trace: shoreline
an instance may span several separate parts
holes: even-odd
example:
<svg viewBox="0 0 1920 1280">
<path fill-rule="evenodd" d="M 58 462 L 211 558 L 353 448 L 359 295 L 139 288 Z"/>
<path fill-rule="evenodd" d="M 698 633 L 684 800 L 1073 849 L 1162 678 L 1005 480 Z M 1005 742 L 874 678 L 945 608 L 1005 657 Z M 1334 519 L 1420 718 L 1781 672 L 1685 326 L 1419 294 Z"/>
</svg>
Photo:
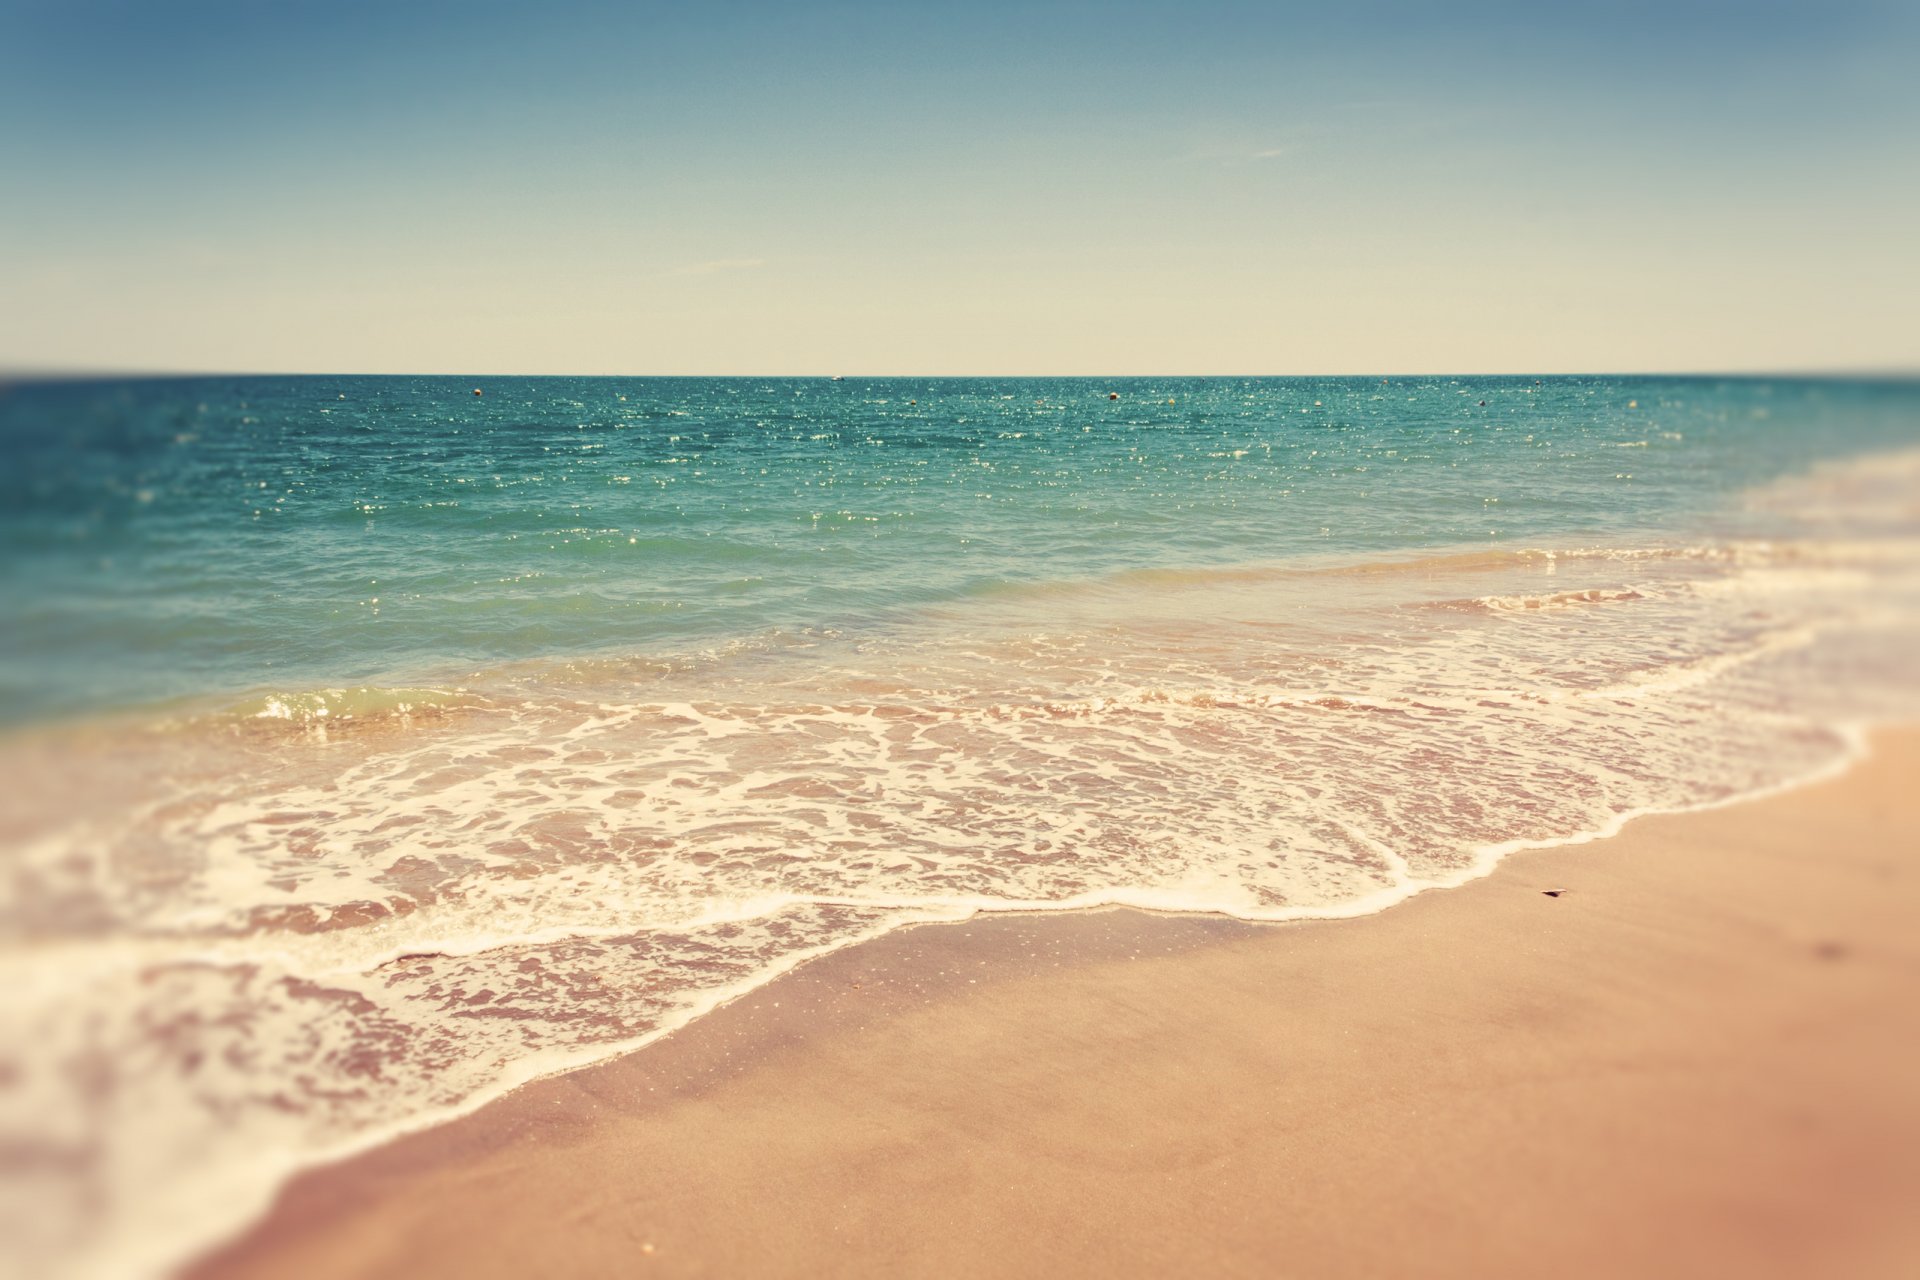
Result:
<svg viewBox="0 0 1920 1280">
<path fill-rule="evenodd" d="M 1834 759 L 1799 775 L 1746 792 L 1676 808 L 1645 808 L 1620 812 L 1602 826 L 1561 837 L 1493 843 L 1476 847 L 1474 861 L 1451 878 L 1393 890 L 1323 908 L 1299 908 L 1296 913 L 1264 918 L 1224 910 L 1145 901 L 1146 895 L 1121 894 L 1093 901 L 991 903 L 967 906 L 952 904 L 955 916 L 879 924 L 869 932 L 787 957 L 780 967 L 707 993 L 672 1021 L 632 1039 L 519 1060 L 483 1090 L 457 1104 L 420 1113 L 386 1125 L 326 1151 L 298 1159 L 275 1173 L 265 1196 L 259 1196 L 251 1184 L 237 1178 L 227 1194 L 255 1204 L 234 1226 L 177 1233 L 183 1243 L 161 1251 L 165 1274 L 181 1274 L 261 1227 L 292 1184 L 441 1128 L 463 1122 L 528 1087 L 595 1068 L 649 1050 L 799 970 L 847 950 L 871 946 L 895 934 L 928 927 L 952 928 L 1000 917 L 1042 919 L 1120 912 L 1161 920 L 1184 919 L 1245 926 L 1257 932 L 1293 925 L 1325 924 L 1371 918 L 1433 892 L 1454 890 L 1494 874 L 1512 855 L 1568 849 L 1610 839 L 1640 820 L 1707 812 L 1761 801 L 1844 776 L 1872 756 L 1875 727 L 1844 721 L 1831 727 L 1842 748 Z M 844 905 L 875 906 L 862 900 Z"/>
<path fill-rule="evenodd" d="M 1558 837 L 1477 845 L 1473 862 L 1450 876 L 1321 908 L 1299 908 L 1274 917 L 1233 914 L 1231 910 L 1150 900 L 1156 896 L 1125 893 L 1085 900 L 937 904 L 952 908 L 953 916 L 881 923 L 870 931 L 787 957 L 777 968 L 711 991 L 666 1024 L 628 1040 L 532 1056 L 514 1062 L 489 1085 L 457 1103 L 413 1114 L 323 1150 L 273 1161 L 269 1170 L 237 1168 L 203 1192 L 224 1209 L 169 1219 L 160 1248 L 105 1250 L 86 1259 L 87 1267 L 129 1268 L 141 1274 L 185 1274 L 263 1227 L 293 1184 L 363 1160 L 383 1149 L 468 1120 L 529 1087 L 596 1069 L 684 1034 L 718 1012 L 810 966 L 844 952 L 874 946 L 895 934 L 933 926 L 952 929 L 1000 917 L 1047 920 L 1113 913 L 1137 914 L 1149 920 L 1197 920 L 1264 931 L 1295 925 L 1319 925 L 1370 919 L 1437 890 L 1456 890 L 1492 874 L 1516 854 L 1554 851 L 1607 840 L 1640 821 L 1738 807 L 1809 787 L 1848 773 L 1870 757 L 1880 729 L 1874 722 L 1841 721 L 1828 726 L 1838 745 L 1834 757 L 1800 774 L 1738 794 L 1672 808 L 1644 808 L 1619 812 L 1601 826 Z M 187 957 L 185 963 L 230 964 L 223 952 Z M 847 899 L 844 905 L 871 906 L 870 900 Z"/>
<path fill-rule="evenodd" d="M 1349 980 L 1313 953 L 1406 949 L 1417 932 L 1434 927 L 1486 934 L 1483 901 L 1513 901 L 1520 881 L 1551 872 L 1570 881 L 1677 838 L 1668 830 L 1693 826 L 1754 828 L 1756 811 L 1819 807 L 1828 793 L 1882 789 L 1920 758 L 1920 730 L 1876 731 L 1871 755 L 1857 750 L 1811 777 L 1763 793 L 1677 813 L 1622 817 L 1614 828 L 1539 849 L 1488 851 L 1501 875 L 1479 875 L 1443 894 L 1418 893 L 1390 910 L 1338 921 L 1296 921 L 1286 925 L 1128 910 L 987 913 L 939 929 L 903 927 L 811 960 L 632 1051 L 515 1087 L 463 1116 L 293 1176 L 265 1218 L 205 1255 L 187 1273 L 202 1276 L 309 1273 L 383 1274 L 453 1266 L 442 1238 L 429 1254 L 404 1257 L 374 1247 L 401 1248 L 398 1233 L 415 1240 L 436 1222 L 452 1187 L 474 1182 L 569 1181 L 570 1170 L 546 1167 L 581 1145 L 605 1158 L 633 1143 L 693 1161 L 707 1140 L 674 1146 L 674 1136 L 701 1119 L 736 1138 L 752 1138 L 709 1113 L 714 1095 L 748 1089 L 808 1103 L 764 1115 L 765 1137 L 832 1104 L 817 1094 L 824 1062 L 857 1079 L 871 1076 L 876 1053 L 908 1075 L 943 1069 L 900 1042 L 906 1028 L 932 1020 L 968 1027 L 1004 1019 L 1006 1000 L 1018 1008 L 1072 991 L 1094 1003 L 1114 996 L 1100 988 L 1120 969 L 1158 973 L 1159 986 L 1182 985 L 1241 950 L 1252 968 L 1281 963 L 1291 977 L 1317 986 Z M 516 1233 L 561 1251 L 560 1268 L 592 1270 L 644 1259 L 668 1270 L 699 1269 L 700 1240 L 676 1237 L 672 1214 L 645 1240 L 538 1229 L 523 1216 Z M 731 1240 L 723 1269 L 768 1270 L 767 1260 L 742 1253 L 731 1213 L 708 1246 Z M 723 1195 L 678 1205 L 684 1229 L 738 1203 Z M 932 1118 L 967 1119 L 966 1105 L 923 1106 L 895 1118 L 924 1128 Z M 816 1132 L 806 1159 L 832 1168 L 834 1135 Z M 1194 1004 L 1238 1026 L 1246 1014 L 1200 992 Z M 1566 919 L 1586 895 L 1577 886 L 1564 898 L 1533 895 Z M 1177 1146 L 1224 1139 L 1209 1124 L 1167 1138 Z M 882 1216 L 923 1216 L 932 1207 L 910 1193 Z M 1112 1055 L 1055 1064 L 1064 1076 L 1084 1076 Z M 1920 820 L 1910 803 L 1896 820 L 1909 838 Z M 1824 969 L 1852 952 L 1827 957 L 1816 939 L 1814 962 Z M 1600 841 L 1606 852 L 1572 855 L 1570 847 Z M 862 1251 L 859 1261 L 878 1267 L 889 1254 Z M 1024 1270 L 1005 1258 L 980 1273 Z M 642 1199 L 663 1189 L 636 1183 L 629 1190 Z M 1501 924 L 1478 945 L 1499 947 Z M 993 1111 L 992 1099 L 973 1098 L 973 1108 Z"/>
</svg>

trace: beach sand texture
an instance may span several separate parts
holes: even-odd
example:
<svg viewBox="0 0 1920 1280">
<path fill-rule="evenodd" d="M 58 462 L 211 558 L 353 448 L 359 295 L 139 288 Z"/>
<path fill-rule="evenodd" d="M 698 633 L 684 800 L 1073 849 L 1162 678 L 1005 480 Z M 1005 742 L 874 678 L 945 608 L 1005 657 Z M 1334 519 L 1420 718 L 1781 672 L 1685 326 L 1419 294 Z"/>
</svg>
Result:
<svg viewBox="0 0 1920 1280">
<path fill-rule="evenodd" d="M 806 965 L 645 1051 L 526 1087 L 474 1115 L 294 1181 L 266 1221 L 195 1268 L 196 1277 L 499 1275 L 1688 1275 L 1901 1277 L 1920 1274 L 1920 1013 L 1920 731 L 1882 732 L 1870 759 L 1843 777 L 1728 809 L 1645 819 L 1599 844 L 1513 855 L 1488 878 L 1359 920 L 1268 926 L 1125 911 L 995 917 L 903 930 Z"/>
</svg>

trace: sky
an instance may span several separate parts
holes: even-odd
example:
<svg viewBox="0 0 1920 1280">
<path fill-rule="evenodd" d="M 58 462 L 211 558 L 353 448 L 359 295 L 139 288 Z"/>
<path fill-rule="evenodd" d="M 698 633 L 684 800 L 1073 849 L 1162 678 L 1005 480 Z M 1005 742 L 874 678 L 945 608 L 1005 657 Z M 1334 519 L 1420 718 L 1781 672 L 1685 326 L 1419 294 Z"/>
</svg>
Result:
<svg viewBox="0 0 1920 1280">
<path fill-rule="evenodd" d="M 255 3 L 0 0 L 0 369 L 642 374 L 1229 374 L 1916 369 L 1920 359 L 1920 7 L 1899 2 L 1749 3 L 910 4 Z"/>
</svg>

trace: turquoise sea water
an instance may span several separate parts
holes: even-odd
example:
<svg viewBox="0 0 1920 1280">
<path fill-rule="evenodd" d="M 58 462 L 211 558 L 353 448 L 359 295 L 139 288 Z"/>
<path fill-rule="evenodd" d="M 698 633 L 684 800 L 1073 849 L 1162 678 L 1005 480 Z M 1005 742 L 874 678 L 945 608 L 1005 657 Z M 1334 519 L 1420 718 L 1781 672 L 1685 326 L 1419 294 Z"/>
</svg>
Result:
<svg viewBox="0 0 1920 1280">
<path fill-rule="evenodd" d="M 0 1268 L 35 1275 L 145 1274 L 243 1226 L 293 1170 L 492 1098 L 518 1081 L 641 1045 L 812 956 L 915 922 L 1117 903 L 1272 921 L 1365 914 L 1484 873 L 1510 848 L 1584 840 L 1641 813 L 1726 802 L 1845 764 L 1871 720 L 1920 712 L 1920 383 L 1596 378 L 880 380 L 307 378 L 20 384 L 0 392 L 0 1116 Z"/>
<path fill-rule="evenodd" d="M 668 653 L 779 629 L 879 627 L 917 606 L 968 598 L 1013 583 L 1071 582 L 1142 566 L 1195 567 L 1302 556 L 1353 557 L 1683 530 L 1745 488 L 1833 453 L 1875 450 L 1912 438 L 1916 393 L 1911 385 L 1582 378 L 905 380 L 520 378 L 473 379 L 302 377 L 16 386 L 0 396 L 0 582 L 11 611 L 0 647 L 0 719 L 10 721 L 164 701 L 357 685 L 402 685 L 521 660 L 585 654 Z"/>
</svg>

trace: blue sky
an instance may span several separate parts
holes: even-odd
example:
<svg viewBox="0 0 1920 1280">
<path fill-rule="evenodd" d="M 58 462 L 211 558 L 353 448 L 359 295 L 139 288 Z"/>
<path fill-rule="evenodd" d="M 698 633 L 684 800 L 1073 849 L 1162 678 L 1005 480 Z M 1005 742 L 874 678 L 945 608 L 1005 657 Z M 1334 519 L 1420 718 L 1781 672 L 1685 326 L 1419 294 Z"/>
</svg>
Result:
<svg viewBox="0 0 1920 1280">
<path fill-rule="evenodd" d="M 1091 5 L 392 5 L 0 3 L 0 272 L 14 296 L 0 311 L 0 366 L 185 369 L 667 373 L 1312 372 L 1910 367 L 1920 362 L 1920 141 L 1916 21 L 1896 5 Z"/>
</svg>

